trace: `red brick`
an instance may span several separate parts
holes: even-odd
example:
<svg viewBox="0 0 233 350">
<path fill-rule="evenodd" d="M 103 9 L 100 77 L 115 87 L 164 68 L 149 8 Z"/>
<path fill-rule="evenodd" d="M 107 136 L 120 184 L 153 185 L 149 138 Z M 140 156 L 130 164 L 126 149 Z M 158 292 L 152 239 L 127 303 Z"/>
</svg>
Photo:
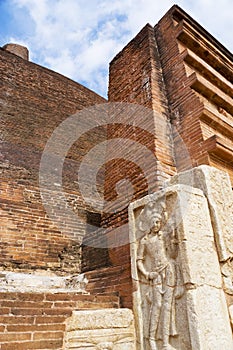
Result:
<svg viewBox="0 0 233 350">
<path fill-rule="evenodd" d="M 29 331 L 27 332 L 42 331 L 64 331 L 65 329 L 65 324 L 54 324 L 36 325 L 32 325 L 29 324 L 25 325 L 7 325 L 6 327 L 8 332 L 24 332 Z M 5 328 L 4 326 L 1 327 Z"/>
<path fill-rule="evenodd" d="M 1 346 L 1 350 L 28 350 L 33 349 L 31 350 L 40 349 L 52 349 L 57 350 L 61 348 L 63 342 L 60 340 L 49 340 L 45 341 L 36 341 L 26 342 L 18 343 L 20 342 L 14 343 L 2 344 Z"/>
<path fill-rule="evenodd" d="M 67 317 L 61 316 L 37 316 L 35 319 L 35 324 L 39 324 L 37 325 L 44 324 L 48 324 L 46 323 L 51 324 L 49 323 L 54 324 L 58 323 L 59 324 L 64 322 L 66 318 Z M 71 312 L 70 313 L 71 315 Z"/>
<path fill-rule="evenodd" d="M 32 324 L 34 320 L 34 317 L 26 316 L 13 316 L 7 315 L 9 316 L 0 316 L 0 324 Z"/>
<path fill-rule="evenodd" d="M 63 337 L 64 333 L 62 332 L 54 332 L 48 331 L 46 332 L 34 332 L 33 335 L 33 340 L 42 340 L 51 339 L 49 340 L 58 339 L 63 339 Z"/>
<path fill-rule="evenodd" d="M 0 343 L 3 343 L 17 341 L 21 341 L 30 340 L 31 338 L 31 333 L 0 333 Z"/>
</svg>

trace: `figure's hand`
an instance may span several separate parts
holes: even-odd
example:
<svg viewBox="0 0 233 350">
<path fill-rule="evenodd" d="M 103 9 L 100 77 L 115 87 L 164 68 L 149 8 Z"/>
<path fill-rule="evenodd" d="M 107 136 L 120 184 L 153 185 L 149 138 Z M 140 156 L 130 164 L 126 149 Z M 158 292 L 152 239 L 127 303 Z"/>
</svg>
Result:
<svg viewBox="0 0 233 350">
<path fill-rule="evenodd" d="M 184 293 L 185 289 L 184 286 L 179 285 L 175 287 L 174 295 L 176 299 L 178 299 L 182 297 Z"/>
<path fill-rule="evenodd" d="M 149 272 L 148 277 L 149 280 L 153 280 L 157 278 L 158 277 L 158 273 L 156 272 Z"/>
</svg>

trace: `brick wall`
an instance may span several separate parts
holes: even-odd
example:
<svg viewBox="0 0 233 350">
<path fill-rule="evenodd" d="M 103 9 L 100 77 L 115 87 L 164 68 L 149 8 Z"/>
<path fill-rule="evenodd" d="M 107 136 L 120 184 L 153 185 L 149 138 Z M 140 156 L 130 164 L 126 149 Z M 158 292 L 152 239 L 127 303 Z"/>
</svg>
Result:
<svg viewBox="0 0 233 350">
<path fill-rule="evenodd" d="M 132 308 L 132 293 L 131 272 L 129 263 L 109 267 L 101 268 L 85 273 L 85 275 L 89 281 L 87 286 L 87 290 L 92 293 L 101 295 L 108 294 L 112 294 L 116 293 L 119 297 L 121 307 Z M 124 255 L 126 256 L 126 252 Z"/>
<path fill-rule="evenodd" d="M 111 162 L 106 169 L 105 184 L 105 199 L 111 202 L 114 198 L 114 189 L 118 181 L 125 178 L 130 181 L 133 186 L 134 192 L 132 200 L 136 200 L 148 193 L 148 179 L 146 175 L 140 167 L 140 162 L 143 158 L 144 166 L 153 178 L 151 192 L 159 188 L 167 177 L 175 171 L 172 155 L 172 143 L 168 142 L 170 138 L 170 129 L 168 117 L 168 110 L 165 89 L 163 82 L 157 48 L 154 35 L 154 30 L 150 25 L 146 25 L 141 31 L 115 58 L 110 65 L 109 102 L 116 102 L 122 101 L 134 104 L 138 104 L 146 107 L 145 112 L 140 112 L 136 125 L 144 127 L 146 119 L 147 127 L 146 132 L 138 127 L 120 126 L 108 128 L 108 139 L 119 137 L 136 141 L 156 155 L 155 164 L 154 166 L 148 162 L 143 152 L 138 152 L 136 162 L 133 162 L 133 154 L 131 162 L 123 159 L 119 160 L 117 159 Z M 106 213 L 103 217 L 103 226 L 110 227 L 108 235 L 111 237 L 111 228 L 121 226 L 128 221 L 128 206 L 126 205 L 124 209 L 113 214 L 108 215 L 108 208 L 112 209 L 110 204 L 105 209 Z M 125 247 L 110 249 L 110 254 L 113 264 L 129 264 L 129 249 Z M 117 154 L 124 143 L 120 143 L 118 149 L 106 149 L 113 157 L 117 158 Z M 131 118 L 136 118 L 133 114 Z"/>
<path fill-rule="evenodd" d="M 232 54 L 181 9 L 175 5 L 159 22 L 154 29 L 158 45 L 171 115 L 174 130 L 175 154 L 177 169 L 181 171 L 201 164 L 208 164 L 229 172 L 233 181 L 233 175 L 232 160 L 233 154 L 232 131 L 233 120 L 232 87 L 233 75 Z M 188 152 L 189 158 L 181 149 L 177 140 L 177 133 L 179 134 Z"/>
<path fill-rule="evenodd" d="M 72 248 L 81 241 L 86 228 L 86 219 L 87 213 L 91 214 L 95 209 L 85 203 L 79 191 L 77 183 L 77 175 L 80 163 L 84 155 L 97 143 L 105 138 L 105 132 L 103 128 L 96 128 L 89 132 L 84 133 L 78 141 L 74 143 L 67 155 L 63 170 L 63 189 L 66 195 L 66 200 L 74 210 L 77 220 L 73 222 L 61 233 L 61 228 L 50 220 L 41 201 L 39 182 L 39 169 L 41 156 L 47 141 L 56 127 L 68 117 L 86 107 L 105 102 L 103 98 L 82 86 L 61 75 L 39 66 L 1 49 L 0 54 L 0 82 L 1 150 L 1 159 L 0 163 L 1 175 L 1 223 L 0 227 L 1 243 L 0 267 L 11 269 L 49 269 L 56 270 L 60 273 L 67 271 L 72 272 L 79 272 L 80 250 Z M 52 204 L 62 223 L 66 219 L 64 211 L 59 206 L 59 189 L 54 185 L 47 189 L 47 199 L 53 200 Z M 56 169 L 52 168 L 55 155 L 51 153 L 49 161 L 51 182 L 55 182 Z M 73 264 L 67 253 L 68 251 L 77 263 Z M 64 147 L 61 139 L 60 148 Z"/>
</svg>

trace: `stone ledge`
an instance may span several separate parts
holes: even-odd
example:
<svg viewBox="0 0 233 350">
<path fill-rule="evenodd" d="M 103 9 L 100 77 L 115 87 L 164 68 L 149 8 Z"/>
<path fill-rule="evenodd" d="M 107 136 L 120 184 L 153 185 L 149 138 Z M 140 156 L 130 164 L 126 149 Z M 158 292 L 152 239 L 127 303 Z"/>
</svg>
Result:
<svg viewBox="0 0 233 350">
<path fill-rule="evenodd" d="M 24 292 L 28 293 L 33 292 L 33 293 L 38 292 L 42 293 L 45 292 L 74 292 L 82 294 L 89 294 L 85 289 L 88 281 L 84 274 L 76 275 L 72 275 L 64 277 L 53 275 L 32 274 L 1 271 L 0 274 L 0 292 Z"/>
</svg>

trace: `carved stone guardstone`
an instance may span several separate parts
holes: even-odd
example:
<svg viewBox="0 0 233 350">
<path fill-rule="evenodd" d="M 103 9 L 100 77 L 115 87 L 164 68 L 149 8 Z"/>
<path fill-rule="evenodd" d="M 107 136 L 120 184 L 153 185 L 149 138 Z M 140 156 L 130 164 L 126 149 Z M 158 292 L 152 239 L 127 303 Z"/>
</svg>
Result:
<svg viewBox="0 0 233 350">
<path fill-rule="evenodd" d="M 131 310 L 127 309 L 103 309 L 99 310 L 73 311 L 72 316 L 66 320 L 66 333 L 64 345 L 65 350 L 83 349 L 94 350 L 136 350 L 135 341 L 135 331 L 133 314 Z"/>
<path fill-rule="evenodd" d="M 129 210 L 131 258 L 132 277 L 134 285 L 134 291 L 133 298 L 137 337 L 137 350 L 166 350 L 170 349 L 185 350 L 233 350 L 231 324 L 226 299 L 223 289 L 223 282 L 219 259 L 219 253 L 213 228 L 215 224 L 209 204 L 203 190 L 182 184 L 168 186 L 163 190 L 147 196 L 131 204 Z"/>
</svg>

